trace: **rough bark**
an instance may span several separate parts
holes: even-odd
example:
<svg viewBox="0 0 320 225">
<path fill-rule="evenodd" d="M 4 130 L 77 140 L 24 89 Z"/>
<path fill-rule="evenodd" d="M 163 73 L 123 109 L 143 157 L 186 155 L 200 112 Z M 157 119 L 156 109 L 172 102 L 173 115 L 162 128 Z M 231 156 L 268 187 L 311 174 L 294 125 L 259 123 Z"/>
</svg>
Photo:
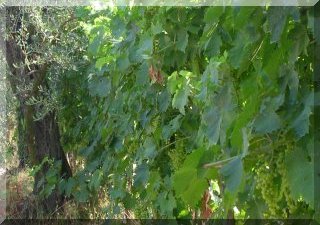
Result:
<svg viewBox="0 0 320 225">
<path fill-rule="evenodd" d="M 41 162 L 46 156 L 56 161 L 61 160 L 62 164 L 61 173 L 60 175 L 63 177 L 70 177 L 72 174 L 65 154 L 61 146 L 59 130 L 57 122 L 55 116 L 53 112 L 49 113 L 42 119 L 34 122 L 34 127 L 35 153 L 35 157 L 37 162 Z M 42 204 L 46 212 L 50 212 L 58 207 L 62 205 L 64 198 L 55 190 Z M 44 165 L 43 170 L 36 175 L 35 180 L 34 193 L 38 193 L 42 190 L 37 185 L 47 170 L 49 165 Z"/>
</svg>

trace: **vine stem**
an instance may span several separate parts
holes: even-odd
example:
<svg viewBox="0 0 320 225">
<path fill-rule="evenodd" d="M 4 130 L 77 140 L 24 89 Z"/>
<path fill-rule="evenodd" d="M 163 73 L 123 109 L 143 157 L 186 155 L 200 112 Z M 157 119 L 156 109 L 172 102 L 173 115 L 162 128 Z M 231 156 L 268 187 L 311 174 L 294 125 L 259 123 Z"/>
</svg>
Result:
<svg viewBox="0 0 320 225">
<path fill-rule="evenodd" d="M 253 60 L 256 56 L 261 48 L 264 41 L 263 39 L 260 44 L 256 50 L 255 51 L 251 59 L 250 60 L 250 61 L 254 61 Z"/>
<path fill-rule="evenodd" d="M 210 163 L 208 163 L 203 165 L 203 168 L 209 168 L 213 167 L 220 168 L 223 164 L 228 162 L 236 158 L 237 157 L 239 156 L 234 156 L 230 158 L 228 158 L 223 160 Z"/>
<path fill-rule="evenodd" d="M 185 137 L 177 140 L 166 145 L 159 150 L 160 151 L 164 150 L 165 149 L 178 142 L 186 139 L 190 138 L 190 136 L 186 137 Z"/>
<path fill-rule="evenodd" d="M 165 47 L 156 52 L 157 53 L 161 52 L 167 49 L 168 48 L 172 47 L 173 45 L 174 44 L 170 44 Z"/>
</svg>

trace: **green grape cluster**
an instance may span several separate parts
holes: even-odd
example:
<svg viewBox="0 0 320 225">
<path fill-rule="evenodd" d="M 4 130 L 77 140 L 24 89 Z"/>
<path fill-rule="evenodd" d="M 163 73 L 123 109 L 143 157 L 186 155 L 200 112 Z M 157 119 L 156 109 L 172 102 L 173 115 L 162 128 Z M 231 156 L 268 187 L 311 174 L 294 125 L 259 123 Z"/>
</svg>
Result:
<svg viewBox="0 0 320 225">
<path fill-rule="evenodd" d="M 185 159 L 186 155 L 186 154 L 183 141 L 179 141 L 176 143 L 176 147 L 168 152 L 168 157 L 169 155 L 172 165 L 172 166 L 175 171 L 179 169 L 183 163 Z"/>
<path fill-rule="evenodd" d="M 291 146 L 287 146 L 287 148 L 285 148 L 285 151 L 280 152 L 276 160 L 277 171 L 281 177 L 281 190 L 280 188 L 281 197 L 283 197 L 286 203 L 287 208 L 290 214 L 294 213 L 297 209 L 297 205 L 295 201 L 292 198 L 290 194 L 289 185 L 287 177 L 285 162 L 285 155 L 289 150 Z M 286 214 L 285 209 L 283 210 L 284 212 L 282 213 Z"/>
<path fill-rule="evenodd" d="M 263 198 L 268 206 L 271 215 L 276 215 L 279 210 L 279 206 L 278 201 L 279 197 L 279 193 L 275 188 L 274 184 L 274 180 L 277 178 L 278 174 L 273 171 L 274 169 L 267 164 L 269 163 L 263 163 L 261 167 L 257 169 L 257 174 L 256 178 L 257 186 L 256 184 L 257 189 L 261 191 L 262 198 Z"/>
<path fill-rule="evenodd" d="M 268 210 L 271 216 L 286 218 L 289 212 L 291 214 L 297 210 L 296 202 L 292 199 L 290 195 L 289 186 L 287 178 L 285 162 L 285 155 L 288 150 L 288 146 L 275 151 L 271 161 L 266 161 L 260 165 L 257 170 L 256 177 L 257 184 L 256 186 L 258 190 L 260 190 L 262 197 L 268 206 Z"/>
</svg>

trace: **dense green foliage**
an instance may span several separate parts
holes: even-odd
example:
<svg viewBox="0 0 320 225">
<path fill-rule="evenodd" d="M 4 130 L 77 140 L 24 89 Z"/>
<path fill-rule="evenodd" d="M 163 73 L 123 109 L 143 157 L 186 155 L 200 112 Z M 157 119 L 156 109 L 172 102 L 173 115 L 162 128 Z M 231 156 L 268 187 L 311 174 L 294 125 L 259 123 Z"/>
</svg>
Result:
<svg viewBox="0 0 320 225">
<path fill-rule="evenodd" d="M 234 210 L 236 218 L 311 218 L 315 217 L 314 186 L 314 91 L 313 82 L 314 58 L 313 13 L 308 8 L 290 7 L 176 7 L 121 7 L 96 11 L 88 7 L 76 9 L 77 20 L 88 40 L 87 46 L 82 58 L 56 82 L 56 92 L 60 108 L 58 116 L 62 133 L 63 148 L 82 161 L 84 166 L 76 172 L 72 178 L 66 180 L 50 179 L 55 176 L 54 167 L 47 178 L 63 192 L 81 202 L 99 198 L 101 192 L 106 190 L 108 198 L 105 205 L 106 218 L 121 218 L 125 212 L 136 218 L 227 218 Z M 204 201 L 206 190 L 211 192 L 210 201 Z M 205 215 L 203 205 L 210 208 L 210 213 Z"/>
</svg>

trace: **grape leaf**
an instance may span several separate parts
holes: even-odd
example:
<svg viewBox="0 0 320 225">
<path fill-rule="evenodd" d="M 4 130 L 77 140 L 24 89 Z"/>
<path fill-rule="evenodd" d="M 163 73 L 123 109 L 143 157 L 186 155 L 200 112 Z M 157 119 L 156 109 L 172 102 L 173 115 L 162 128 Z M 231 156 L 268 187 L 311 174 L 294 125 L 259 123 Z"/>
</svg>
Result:
<svg viewBox="0 0 320 225">
<path fill-rule="evenodd" d="M 139 68 L 139 69 L 136 73 L 136 84 L 139 85 L 143 85 L 147 84 L 149 80 L 148 71 L 148 67 L 147 63 L 143 63 Z"/>
<path fill-rule="evenodd" d="M 105 77 L 93 77 L 93 78 L 89 80 L 89 85 L 88 85 L 90 93 L 93 96 L 105 97 L 110 93 L 111 87 L 111 83 L 109 79 Z"/>
<path fill-rule="evenodd" d="M 218 141 L 220 136 L 220 132 L 222 120 L 222 116 L 221 115 L 216 108 L 213 108 L 204 112 L 202 121 L 203 120 L 205 124 L 204 127 L 205 133 L 207 137 L 210 144 L 211 145 L 215 145 Z"/>
<path fill-rule="evenodd" d="M 165 140 L 166 140 L 175 132 L 179 129 L 181 124 L 181 120 L 182 116 L 180 115 L 178 115 L 178 116 L 174 118 L 174 119 L 169 122 L 169 124 L 164 126 L 162 131 L 162 135 Z"/>
<path fill-rule="evenodd" d="M 298 138 L 300 138 L 307 134 L 309 131 L 309 117 L 311 113 L 311 111 L 310 107 L 306 106 L 295 119 L 290 126 L 290 128 L 293 128 Z"/>
<path fill-rule="evenodd" d="M 271 35 L 271 42 L 277 42 L 279 41 L 283 31 L 286 21 L 288 12 L 287 7 L 283 7 L 277 6 L 278 7 L 273 6 L 268 9 L 268 14 L 267 12 L 268 18 L 268 22 L 270 27 Z"/>
<path fill-rule="evenodd" d="M 137 174 L 134 177 L 134 186 L 138 187 L 146 185 L 147 182 L 149 178 L 149 169 L 147 164 L 145 163 L 141 163 L 143 164 L 138 165 L 135 172 Z"/>
<path fill-rule="evenodd" d="M 307 151 L 304 151 L 302 148 L 298 147 L 291 152 L 286 156 L 286 167 L 287 177 L 291 194 L 297 201 L 301 195 L 305 201 L 306 200 L 313 208 L 314 206 L 314 170 L 313 161 L 310 162 L 308 159 Z"/>
<path fill-rule="evenodd" d="M 180 30 L 179 32 L 178 30 L 177 37 L 177 43 L 176 45 L 178 50 L 182 51 L 180 52 L 185 52 L 185 50 L 187 46 L 188 42 L 188 38 L 189 36 L 186 30 Z"/>
<path fill-rule="evenodd" d="M 211 24 L 214 24 L 218 22 L 220 17 L 223 13 L 224 9 L 223 7 L 211 7 L 207 9 L 204 16 L 204 22 Z"/>
<path fill-rule="evenodd" d="M 187 189 L 191 184 L 190 182 L 195 179 L 196 179 L 197 175 L 197 170 L 191 167 L 187 168 L 183 167 L 180 169 L 174 174 L 173 179 L 173 186 L 177 195 L 182 195 Z"/>
<path fill-rule="evenodd" d="M 101 171 L 99 170 L 97 170 L 93 173 L 92 178 L 90 182 L 89 187 L 92 190 L 97 190 L 100 185 L 102 179 L 102 175 L 103 175 Z"/>
<path fill-rule="evenodd" d="M 232 160 L 225 165 L 220 169 L 220 173 L 222 174 L 225 179 L 225 186 L 226 184 L 225 191 L 227 192 L 231 192 L 229 193 L 233 194 L 237 193 L 241 184 L 243 175 L 243 166 L 242 162 L 241 157 L 236 157 L 236 158 Z"/>
<path fill-rule="evenodd" d="M 158 195 L 157 202 L 160 209 L 161 214 L 170 218 L 171 216 L 172 218 L 173 209 L 176 208 L 176 201 L 172 194 L 173 193 L 162 192 Z"/>
<path fill-rule="evenodd" d="M 147 137 L 143 145 L 144 149 L 144 156 L 148 159 L 153 159 L 156 155 L 156 145 L 154 141 L 151 137 Z"/>
<path fill-rule="evenodd" d="M 165 112 L 168 108 L 171 102 L 171 98 L 170 94 L 167 89 L 165 89 L 161 91 L 158 96 L 159 111 L 161 112 Z"/>
<path fill-rule="evenodd" d="M 175 94 L 174 95 L 172 102 L 172 107 L 178 109 L 180 109 L 179 110 L 181 114 L 185 115 L 185 108 L 184 108 L 188 101 L 188 97 L 190 92 L 189 87 L 186 85 L 185 85 L 181 88 L 177 89 Z"/>
<path fill-rule="evenodd" d="M 280 128 L 282 123 L 281 118 L 274 112 L 268 112 L 270 113 L 265 113 L 259 114 L 255 120 L 254 125 L 255 130 L 257 133 L 264 134 L 269 133 L 276 130 Z"/>
</svg>

